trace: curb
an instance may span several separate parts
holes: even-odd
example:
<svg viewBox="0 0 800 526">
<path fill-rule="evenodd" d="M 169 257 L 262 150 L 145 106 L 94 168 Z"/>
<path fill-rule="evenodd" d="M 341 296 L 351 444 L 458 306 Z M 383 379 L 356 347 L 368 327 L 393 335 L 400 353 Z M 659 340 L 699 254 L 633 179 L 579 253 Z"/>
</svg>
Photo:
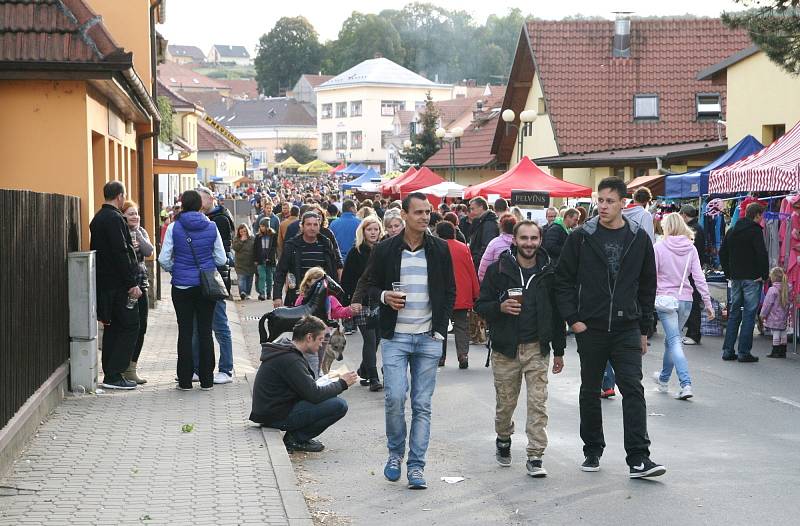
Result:
<svg viewBox="0 0 800 526">
<path fill-rule="evenodd" d="M 281 430 L 252 425 L 260 429 L 273 470 L 286 516 L 290 526 L 314 526 L 306 501 L 300 488 L 288 453 L 283 443 Z M 252 398 L 252 390 L 256 372 L 249 362 L 245 338 L 239 310 L 234 303 L 230 302 L 231 309 L 227 309 L 234 351 L 235 374 L 246 381 Z"/>
</svg>

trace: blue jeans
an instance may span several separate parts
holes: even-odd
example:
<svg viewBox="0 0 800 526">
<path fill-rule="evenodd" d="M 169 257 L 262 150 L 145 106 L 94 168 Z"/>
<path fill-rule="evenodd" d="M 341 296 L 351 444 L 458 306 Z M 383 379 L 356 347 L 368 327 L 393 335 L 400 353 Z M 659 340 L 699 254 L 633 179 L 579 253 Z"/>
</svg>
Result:
<svg viewBox="0 0 800 526">
<path fill-rule="evenodd" d="M 602 383 L 602 390 L 613 389 L 615 385 L 615 375 L 614 370 L 610 362 L 608 360 L 605 370 Z"/>
<path fill-rule="evenodd" d="M 753 280 L 732 280 L 732 285 L 730 293 L 731 299 L 728 315 L 728 319 L 723 347 L 723 356 L 729 357 L 735 354 L 734 347 L 738 336 L 739 340 L 738 353 L 740 357 L 746 356 L 751 353 L 756 312 L 760 298 L 762 284 Z"/>
<path fill-rule="evenodd" d="M 674 366 L 679 379 L 681 387 L 692 384 L 688 369 L 688 363 L 685 357 L 682 341 L 682 328 L 688 318 L 692 308 L 692 301 L 679 301 L 679 307 L 677 311 L 658 310 L 658 314 L 665 332 L 665 349 L 663 357 L 663 365 L 659 380 L 663 383 L 668 383 Z"/>
<path fill-rule="evenodd" d="M 245 294 L 248 298 L 250 295 L 252 290 L 253 280 L 253 274 L 247 275 L 237 272 L 238 280 L 238 286 L 240 294 Z"/>
<path fill-rule="evenodd" d="M 345 400 L 337 397 L 333 397 L 316 404 L 303 400 L 296 403 L 290 411 L 288 416 L 284 420 L 270 423 L 267 427 L 280 429 L 291 433 L 297 441 L 305 442 L 319 435 L 333 424 L 346 415 L 348 406 Z"/>
<path fill-rule="evenodd" d="M 435 386 L 438 363 L 441 353 L 441 342 L 426 334 L 407 334 L 395 333 L 391 340 L 381 339 L 381 346 L 385 393 L 385 411 L 387 446 L 390 454 L 403 458 L 405 451 L 407 428 L 405 417 L 405 405 L 406 395 L 409 390 L 408 373 L 410 368 L 410 393 L 412 414 L 409 438 L 409 454 L 407 464 L 409 469 L 416 467 L 423 470 L 430 436 L 431 401 Z"/>
<path fill-rule="evenodd" d="M 212 330 L 220 348 L 220 353 L 218 370 L 231 376 L 233 369 L 232 340 L 227 316 L 225 300 L 218 300 L 215 305 L 212 326 Z M 197 338 L 196 321 L 192 339 L 192 348 L 195 371 L 198 372 L 199 356 L 199 343 Z"/>
</svg>

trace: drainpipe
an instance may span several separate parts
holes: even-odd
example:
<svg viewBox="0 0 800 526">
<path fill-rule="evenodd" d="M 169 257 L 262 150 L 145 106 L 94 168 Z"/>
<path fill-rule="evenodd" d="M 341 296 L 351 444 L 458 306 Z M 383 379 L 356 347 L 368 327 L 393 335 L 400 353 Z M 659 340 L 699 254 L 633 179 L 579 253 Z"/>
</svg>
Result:
<svg viewBox="0 0 800 526">
<path fill-rule="evenodd" d="M 157 43 L 155 25 L 155 12 L 162 4 L 164 0 L 156 0 L 150 7 L 149 17 L 150 29 L 150 53 L 151 93 L 150 102 L 155 101 L 157 94 Z M 159 177 L 153 173 L 153 209 L 154 231 L 155 236 L 159 237 L 159 208 L 158 203 L 159 189 Z M 157 138 L 160 133 L 160 120 L 154 123 L 154 131 L 150 134 L 145 134 L 153 138 L 153 160 L 158 159 L 158 142 Z M 161 293 L 162 289 L 160 265 L 156 256 L 155 263 L 156 299 L 161 299 Z M 144 173 L 142 163 L 143 153 L 140 153 L 140 182 L 144 181 Z M 140 143 L 137 148 L 137 152 L 142 152 Z M 160 249 L 160 243 L 157 242 L 153 245 Z M 148 137 L 142 136 L 143 140 Z"/>
</svg>

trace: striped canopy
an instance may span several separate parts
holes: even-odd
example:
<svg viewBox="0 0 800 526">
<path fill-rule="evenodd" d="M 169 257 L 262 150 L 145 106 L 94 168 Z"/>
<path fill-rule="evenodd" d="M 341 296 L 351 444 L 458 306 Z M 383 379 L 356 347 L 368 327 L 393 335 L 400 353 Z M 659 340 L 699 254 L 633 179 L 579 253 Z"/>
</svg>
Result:
<svg viewBox="0 0 800 526">
<path fill-rule="evenodd" d="M 787 133 L 768 146 L 735 163 L 717 170 L 711 171 L 709 178 L 709 194 L 721 194 L 758 191 L 797 191 L 800 187 L 800 121 Z"/>
</svg>

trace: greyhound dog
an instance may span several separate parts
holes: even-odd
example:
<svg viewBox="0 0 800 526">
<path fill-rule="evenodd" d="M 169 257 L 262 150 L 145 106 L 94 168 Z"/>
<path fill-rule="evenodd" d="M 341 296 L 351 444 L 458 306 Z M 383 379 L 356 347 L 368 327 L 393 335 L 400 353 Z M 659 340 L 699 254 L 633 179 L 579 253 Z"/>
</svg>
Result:
<svg viewBox="0 0 800 526">
<path fill-rule="evenodd" d="M 325 349 L 323 360 L 320 366 L 321 372 L 323 374 L 327 374 L 330 370 L 330 368 L 334 359 L 338 361 L 343 360 L 343 353 L 347 343 L 346 337 L 343 332 L 340 324 L 331 335 L 330 340 Z"/>
<path fill-rule="evenodd" d="M 285 332 L 292 332 L 294 326 L 303 316 L 313 315 L 328 323 L 327 316 L 327 295 L 332 294 L 339 297 L 344 297 L 344 290 L 335 280 L 326 274 L 309 291 L 304 298 L 304 304 L 294 307 L 280 307 L 265 314 L 260 318 L 259 327 L 260 344 L 272 342 Z"/>
</svg>

